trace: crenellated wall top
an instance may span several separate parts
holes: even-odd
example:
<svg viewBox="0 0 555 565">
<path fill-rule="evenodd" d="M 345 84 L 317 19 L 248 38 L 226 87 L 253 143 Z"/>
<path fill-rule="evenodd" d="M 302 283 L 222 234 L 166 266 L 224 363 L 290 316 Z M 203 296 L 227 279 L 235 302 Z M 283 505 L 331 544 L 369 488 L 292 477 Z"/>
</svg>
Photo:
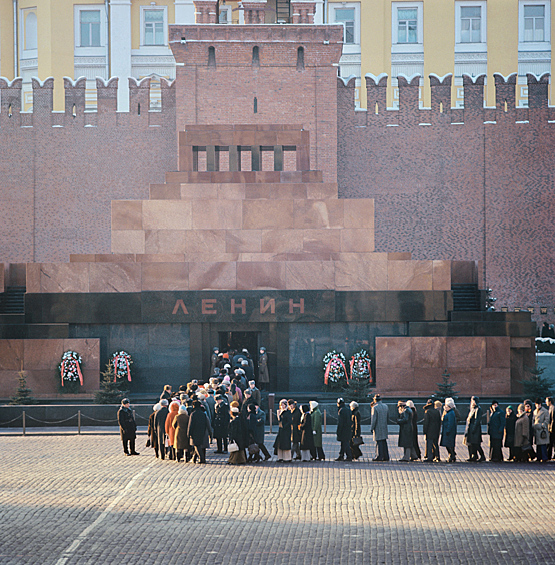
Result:
<svg viewBox="0 0 555 565">
<path fill-rule="evenodd" d="M 486 107 L 484 87 L 486 82 L 486 75 L 471 76 L 464 74 L 462 78 L 464 94 L 464 106 L 460 108 L 451 108 L 451 90 L 454 76 L 450 74 L 441 77 L 434 74 L 428 75 L 431 93 L 431 108 L 419 108 L 419 92 L 422 75 L 398 76 L 399 110 L 387 108 L 387 97 L 388 75 L 383 73 L 378 76 L 370 74 L 365 75 L 367 102 L 367 110 L 355 110 L 354 97 L 356 84 L 355 77 L 337 78 L 338 94 L 341 100 L 339 122 L 346 119 L 358 126 L 371 125 L 409 125 L 419 124 L 428 125 L 436 123 L 495 123 L 505 120 L 521 123 L 553 122 L 555 118 L 555 108 L 549 107 L 549 72 L 539 76 L 527 73 L 528 95 L 528 107 L 516 107 L 517 73 L 506 76 L 494 72 L 496 107 Z"/>
</svg>

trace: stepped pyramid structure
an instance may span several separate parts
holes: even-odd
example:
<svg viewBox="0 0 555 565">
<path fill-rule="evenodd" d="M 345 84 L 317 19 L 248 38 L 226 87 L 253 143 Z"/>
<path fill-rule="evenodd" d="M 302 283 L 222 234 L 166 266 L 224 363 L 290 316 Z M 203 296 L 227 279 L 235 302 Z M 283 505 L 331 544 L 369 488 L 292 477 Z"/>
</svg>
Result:
<svg viewBox="0 0 555 565">
<path fill-rule="evenodd" d="M 410 250 L 398 254 L 374 251 L 374 200 L 367 198 L 339 198 L 337 181 L 338 157 L 337 131 L 338 85 L 336 68 L 341 54 L 342 26 L 170 26 L 170 42 L 177 64 L 177 82 L 171 87 L 175 102 L 177 170 L 166 173 L 165 182 L 150 184 L 149 198 L 116 199 L 111 202 L 111 253 L 71 254 L 68 262 L 34 262 L 25 264 L 25 312 L 5 321 L 0 352 L 5 367 L 26 367 L 33 392 L 47 392 L 50 375 L 65 348 L 77 350 L 89 366 L 84 383 L 90 392 L 98 382 L 91 374 L 115 351 L 125 350 L 133 356 L 133 391 L 152 395 L 168 382 L 177 387 L 192 378 L 208 379 L 212 348 L 248 348 L 255 361 L 260 347 L 267 348 L 270 379 L 263 387 L 275 391 L 320 391 L 323 383 L 322 357 L 333 348 L 349 356 L 364 347 L 376 359 L 373 369 L 377 390 L 387 395 L 430 396 L 446 368 L 461 394 L 506 396 L 516 391 L 524 369 L 533 359 L 534 326 L 528 313 L 458 312 L 453 303 L 454 285 L 469 285 L 479 298 L 478 266 L 474 261 L 412 260 Z"/>
</svg>

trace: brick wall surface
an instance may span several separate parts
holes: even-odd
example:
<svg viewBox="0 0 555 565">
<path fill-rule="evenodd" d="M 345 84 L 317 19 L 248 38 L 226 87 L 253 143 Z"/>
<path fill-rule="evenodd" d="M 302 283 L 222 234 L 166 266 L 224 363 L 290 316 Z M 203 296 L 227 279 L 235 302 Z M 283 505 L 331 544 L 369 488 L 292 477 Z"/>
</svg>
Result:
<svg viewBox="0 0 555 565">
<path fill-rule="evenodd" d="M 138 199 L 147 198 L 149 182 L 163 182 L 165 171 L 176 170 L 177 158 L 175 123 L 175 104 L 165 87 L 162 94 L 165 105 L 163 112 L 148 112 L 148 98 L 136 88 L 131 88 L 132 111 L 126 114 L 115 113 L 116 89 L 99 87 L 99 112 L 84 113 L 84 96 L 80 97 L 77 88 L 66 85 L 66 113 L 52 113 L 52 98 L 43 92 L 51 81 L 41 87 L 34 81 L 35 102 L 33 114 L 20 114 L 16 105 L 12 105 L 12 116 L 8 118 L 9 96 L 3 96 L 0 118 L 0 143 L 3 149 L 0 155 L 0 236 L 2 240 L 1 259 L 6 262 L 67 261 L 70 253 L 110 252 L 110 206 L 112 200 L 120 198 Z M 0 93 L 11 92 L 4 80 L 0 78 Z"/>
<path fill-rule="evenodd" d="M 340 26 L 283 26 L 279 25 L 205 26 L 186 26 L 170 26 L 170 45 L 177 63 L 177 128 L 182 131 L 189 124 L 209 125 L 216 124 L 300 124 L 311 133 L 311 169 L 324 171 L 324 181 L 336 182 L 337 138 L 337 125 L 336 66 L 341 55 L 342 30 Z M 253 65 L 253 46 L 259 47 L 259 64 Z M 215 66 L 208 65 L 209 48 L 214 48 Z M 297 66 L 299 47 L 303 50 L 303 68 Z"/>
<path fill-rule="evenodd" d="M 481 81 L 464 80 L 466 109 L 450 109 L 448 86 L 431 76 L 432 110 L 420 110 L 410 84 L 400 82 L 400 111 L 384 111 L 386 77 L 381 77 L 379 82 L 367 77 L 369 87 L 368 112 L 354 111 L 354 81 L 338 84 L 338 180 L 340 197 L 375 198 L 375 245 L 378 252 L 410 251 L 414 259 L 451 259 L 484 261 L 485 271 L 480 282 L 493 288 L 498 304 L 510 308 L 535 306 L 535 319 L 553 319 L 555 287 L 555 258 L 550 250 L 555 236 L 555 226 L 552 221 L 555 211 L 553 168 L 555 164 L 553 109 L 548 108 L 544 76 L 539 80 L 529 74 L 530 109 L 514 109 L 514 82 L 511 77 L 506 81 L 496 74 L 498 104 L 496 108 L 484 108 Z M 539 316 L 539 306 L 548 306 L 548 318 Z"/>
</svg>

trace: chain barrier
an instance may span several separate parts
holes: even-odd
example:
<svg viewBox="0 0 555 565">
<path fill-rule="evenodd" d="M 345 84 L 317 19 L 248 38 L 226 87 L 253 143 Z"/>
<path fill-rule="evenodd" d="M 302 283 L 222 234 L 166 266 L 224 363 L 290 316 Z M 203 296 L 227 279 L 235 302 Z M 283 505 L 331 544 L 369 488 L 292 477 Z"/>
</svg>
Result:
<svg viewBox="0 0 555 565">
<path fill-rule="evenodd" d="M 79 415 L 77 414 L 73 415 L 68 418 L 62 420 L 54 421 L 45 421 L 37 419 L 27 414 L 26 413 L 26 418 L 40 423 L 49 425 L 54 424 L 58 424 L 66 422 L 75 418 Z"/>
<path fill-rule="evenodd" d="M 0 425 L 6 425 L 14 422 L 18 420 L 22 419 L 22 415 L 20 415 L 13 419 L 5 422 L 1 422 Z"/>
</svg>

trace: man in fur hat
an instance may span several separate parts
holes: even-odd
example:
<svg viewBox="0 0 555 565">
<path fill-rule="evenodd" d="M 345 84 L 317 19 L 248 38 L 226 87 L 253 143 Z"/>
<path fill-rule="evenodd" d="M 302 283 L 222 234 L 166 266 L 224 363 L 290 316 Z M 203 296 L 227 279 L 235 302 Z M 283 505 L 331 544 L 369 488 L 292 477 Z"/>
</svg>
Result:
<svg viewBox="0 0 555 565">
<path fill-rule="evenodd" d="M 122 440 L 124 453 L 128 456 L 131 455 L 140 455 L 135 449 L 136 431 L 137 428 L 133 413 L 130 408 L 130 403 L 129 399 L 125 398 L 121 402 L 121 406 L 118 412 L 117 416 L 120 429 L 120 435 Z"/>
</svg>

